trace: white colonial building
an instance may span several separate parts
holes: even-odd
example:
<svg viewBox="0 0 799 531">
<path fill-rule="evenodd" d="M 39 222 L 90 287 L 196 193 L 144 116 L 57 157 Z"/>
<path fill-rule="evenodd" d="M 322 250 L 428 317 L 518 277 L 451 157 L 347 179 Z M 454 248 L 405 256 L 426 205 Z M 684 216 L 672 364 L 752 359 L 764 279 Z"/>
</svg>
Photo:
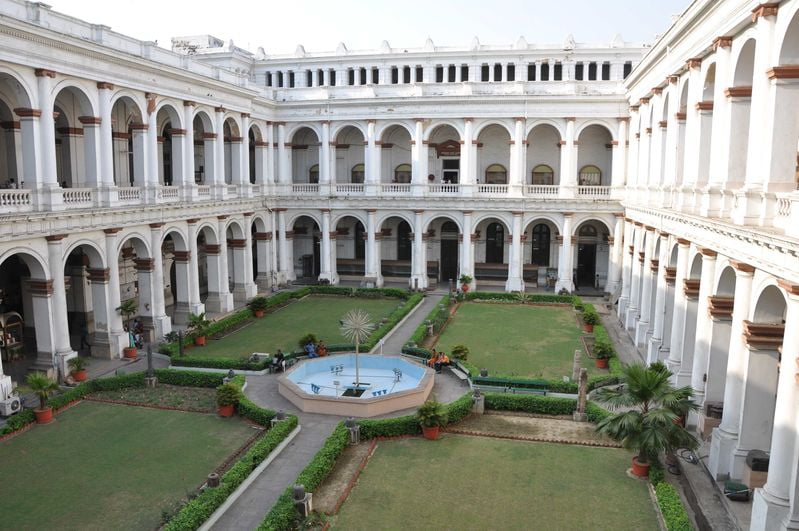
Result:
<svg viewBox="0 0 799 531">
<path fill-rule="evenodd" d="M 643 359 L 666 361 L 680 384 L 692 385 L 699 403 L 724 409 L 720 425 L 713 430 L 709 469 L 715 477 L 742 478 L 749 450 L 770 450 L 768 482 L 756 492 L 752 529 L 799 528 L 799 197 L 796 174 L 799 137 L 799 0 L 762 4 L 744 0 L 696 0 L 653 46 L 623 42 L 531 44 L 521 38 L 509 46 L 438 47 L 429 40 L 421 47 L 350 51 L 342 42 L 334 53 L 308 54 L 301 45 L 289 57 L 252 53 L 207 35 L 173 39 L 173 52 L 55 12 L 42 3 L 0 0 L 0 314 L 23 321 L 2 331 L 5 369 L 32 366 L 61 372 L 87 335 L 93 356 L 118 357 L 127 339 L 117 307 L 133 298 L 154 341 L 195 313 L 225 314 L 260 292 L 292 282 L 400 283 L 418 290 L 472 275 L 477 289 L 608 292 Z M 712 424 L 705 410 L 690 422 L 709 434 Z M 11 386 L 0 363 L 0 400 Z"/>
</svg>

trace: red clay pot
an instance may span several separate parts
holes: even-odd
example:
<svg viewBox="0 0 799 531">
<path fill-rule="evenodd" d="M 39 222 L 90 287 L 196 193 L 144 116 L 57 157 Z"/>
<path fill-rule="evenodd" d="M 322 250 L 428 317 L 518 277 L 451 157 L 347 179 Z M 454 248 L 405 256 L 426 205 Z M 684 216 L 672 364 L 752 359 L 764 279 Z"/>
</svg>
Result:
<svg viewBox="0 0 799 531">
<path fill-rule="evenodd" d="M 84 368 L 84 370 L 75 371 L 71 373 L 71 374 L 73 378 L 76 382 L 82 382 L 87 380 L 88 376 L 88 372 Z"/>
<path fill-rule="evenodd" d="M 223 406 L 221 405 L 219 406 L 218 407 L 218 414 L 223 417 L 229 417 L 233 416 L 235 410 L 235 406 L 233 405 L 227 405 Z"/>
<path fill-rule="evenodd" d="M 638 477 L 648 477 L 649 467 L 650 469 L 650 463 L 642 463 L 638 462 L 637 457 L 639 456 L 634 456 L 632 459 L 632 474 Z"/>
<path fill-rule="evenodd" d="M 468 284 L 462 284 L 461 287 L 461 291 L 464 293 L 468 293 L 468 292 L 470 289 L 470 285 Z"/>
<path fill-rule="evenodd" d="M 34 409 L 34 411 L 37 423 L 42 424 L 46 424 L 52 421 L 53 417 L 53 411 L 52 407 L 47 407 L 43 409 Z"/>
<path fill-rule="evenodd" d="M 260 318 L 264 316 L 264 310 L 254 310 L 254 315 L 256 318 Z"/>
<path fill-rule="evenodd" d="M 205 346 L 206 342 L 206 337 L 204 336 L 199 336 L 194 339 L 194 344 L 197 346 Z"/>
<path fill-rule="evenodd" d="M 599 358 L 595 359 L 595 364 L 596 368 L 607 369 L 608 367 L 608 359 L 604 358 Z"/>
<path fill-rule="evenodd" d="M 129 359 L 136 359 L 137 357 L 137 349 L 134 347 L 125 347 L 123 350 L 123 354 L 124 358 Z"/>
<path fill-rule="evenodd" d="M 440 431 L 440 426 L 428 427 L 422 426 L 422 430 L 424 438 L 431 440 L 435 440 L 438 438 Z"/>
<path fill-rule="evenodd" d="M 592 333 L 595 325 L 583 323 L 583 331 L 587 333 Z"/>
</svg>

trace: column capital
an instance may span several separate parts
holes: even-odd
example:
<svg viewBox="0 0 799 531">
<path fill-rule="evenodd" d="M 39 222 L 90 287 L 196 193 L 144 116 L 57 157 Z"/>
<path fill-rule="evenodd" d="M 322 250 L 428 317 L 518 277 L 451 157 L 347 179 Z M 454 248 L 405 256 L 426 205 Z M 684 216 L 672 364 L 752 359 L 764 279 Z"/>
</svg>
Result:
<svg viewBox="0 0 799 531">
<path fill-rule="evenodd" d="M 183 103 L 184 107 L 194 107 L 196 106 L 196 102 L 189 100 L 184 100 Z"/>
<path fill-rule="evenodd" d="M 619 218 L 623 218 L 625 214 L 617 212 L 612 214 L 615 216 L 613 217 Z"/>
<path fill-rule="evenodd" d="M 173 251 L 174 261 L 182 263 L 189 263 L 191 256 L 191 251 L 179 251 L 175 250 L 177 251 Z"/>
<path fill-rule="evenodd" d="M 150 229 L 154 230 L 162 228 L 164 225 L 164 223 L 150 223 L 149 225 Z"/>
<path fill-rule="evenodd" d="M 329 231 L 329 238 L 332 239 L 336 239 L 338 234 L 338 231 Z"/>
<path fill-rule="evenodd" d="M 45 237 L 45 238 L 48 243 L 55 242 L 60 242 L 60 241 L 68 236 L 67 234 L 60 234 L 56 235 L 50 235 Z"/>
<path fill-rule="evenodd" d="M 114 90 L 114 87 L 115 88 L 113 84 L 108 82 L 98 82 L 96 86 L 97 86 L 98 89 L 103 90 Z"/>
<path fill-rule="evenodd" d="M 563 212 L 563 214 L 564 218 L 568 218 L 573 216 L 575 214 L 572 212 Z"/>
<path fill-rule="evenodd" d="M 656 231 L 656 228 L 648 225 L 644 225 L 644 229 L 647 231 L 652 232 Z"/>
<path fill-rule="evenodd" d="M 228 239 L 227 242 L 228 247 L 235 249 L 240 248 L 238 249 L 246 248 L 246 240 L 244 239 Z"/>
<path fill-rule="evenodd" d="M 109 268 L 87 268 L 88 280 L 91 282 L 98 282 L 96 283 L 108 282 L 110 278 L 110 272 Z"/>
<path fill-rule="evenodd" d="M 241 113 L 240 113 L 242 118 L 250 118 L 250 113 L 243 112 Z"/>
<path fill-rule="evenodd" d="M 287 211 L 287 209 L 285 208 L 274 208 L 273 211 L 277 213 L 282 213 Z"/>
<path fill-rule="evenodd" d="M 523 216 L 525 212 L 521 211 L 513 211 L 512 214 L 514 217 L 519 216 Z M 564 216 L 568 216 L 572 215 L 572 213 L 564 213 Z"/>
<path fill-rule="evenodd" d="M 630 121 L 630 117 L 628 116 L 624 116 L 623 117 L 619 117 L 616 119 L 620 122 L 624 122 L 627 123 Z"/>
<path fill-rule="evenodd" d="M 113 235 L 121 231 L 123 229 L 118 227 L 116 228 L 109 228 L 103 229 L 103 232 L 107 235 Z"/>
<path fill-rule="evenodd" d="M 81 116 L 77 118 L 81 124 L 86 125 L 100 125 L 102 121 L 101 117 L 87 116 Z"/>
<path fill-rule="evenodd" d="M 663 90 L 662 87 L 654 87 L 651 89 L 651 93 L 654 95 L 661 95 Z"/>
<path fill-rule="evenodd" d="M 414 214 L 420 215 L 424 213 L 424 210 L 413 210 Z"/>
<path fill-rule="evenodd" d="M 45 297 L 50 297 L 53 293 L 53 280 L 31 280 L 27 283 L 28 289 L 32 296 Z"/>
<path fill-rule="evenodd" d="M 714 259 L 716 258 L 718 253 L 717 252 L 707 248 L 699 247 L 699 251 L 703 256 L 707 258 Z"/>
<path fill-rule="evenodd" d="M 473 211 L 471 210 L 466 210 L 461 212 L 463 213 L 461 214 L 466 215 L 472 215 L 473 213 Z"/>
<path fill-rule="evenodd" d="M 661 230 L 662 231 L 658 231 L 660 237 L 664 237 L 667 238 L 671 235 L 669 233 Z"/>
<path fill-rule="evenodd" d="M 200 221 L 199 220 L 198 218 L 191 218 L 193 219 L 188 219 L 185 221 L 189 224 L 194 224 Z"/>
<path fill-rule="evenodd" d="M 734 260 L 730 260 L 730 265 L 737 271 L 741 273 L 753 274 L 756 268 L 746 263 Z"/>
<path fill-rule="evenodd" d="M 271 241 L 272 239 L 272 232 L 270 231 L 268 232 L 258 232 L 254 233 L 254 237 L 256 241 Z"/>
<path fill-rule="evenodd" d="M 224 220 L 228 218 L 230 216 L 228 215 L 218 215 L 217 218 L 219 220 Z"/>
<path fill-rule="evenodd" d="M 702 62 L 702 58 L 696 57 L 692 58 L 689 58 L 686 62 L 686 67 L 689 69 L 698 68 L 700 67 Z"/>
<path fill-rule="evenodd" d="M 365 211 L 369 214 L 374 214 L 378 211 L 375 209 L 368 209 Z"/>
<path fill-rule="evenodd" d="M 799 296 L 799 284 L 795 283 L 782 279 L 777 279 L 778 286 L 786 291 L 790 295 L 795 296 Z"/>
<path fill-rule="evenodd" d="M 320 212 L 324 214 L 327 213 L 328 215 L 331 211 L 331 209 L 327 208 L 323 208 L 319 210 L 321 211 Z"/>
<path fill-rule="evenodd" d="M 730 48 L 732 43 L 732 36 L 719 36 L 713 41 L 712 45 L 715 52 L 720 48 Z"/>
<path fill-rule="evenodd" d="M 682 238 L 677 238 L 677 243 L 682 246 L 689 246 L 691 242 L 689 240 Z"/>
<path fill-rule="evenodd" d="M 154 260 L 150 258 L 136 258 L 132 261 L 134 261 L 134 269 L 139 272 L 149 272 L 153 270 Z"/>
<path fill-rule="evenodd" d="M 245 217 L 252 217 L 254 214 L 255 213 L 251 211 L 249 212 L 244 212 L 243 215 Z"/>
<path fill-rule="evenodd" d="M 220 253 L 220 249 L 221 249 L 219 244 L 210 244 L 206 243 L 204 247 L 205 254 L 208 255 L 219 255 Z"/>
<path fill-rule="evenodd" d="M 222 106 L 218 106 L 214 108 L 214 111 L 217 113 L 222 113 L 226 112 L 226 109 Z"/>
<path fill-rule="evenodd" d="M 52 70 L 40 68 L 34 71 L 36 77 L 46 77 L 55 78 L 56 76 L 56 72 Z"/>
<path fill-rule="evenodd" d="M 679 80 L 679 76 L 675 75 L 669 75 L 671 76 L 667 76 L 666 81 L 667 83 L 672 84 L 677 84 Z"/>
<path fill-rule="evenodd" d="M 756 22 L 759 17 L 763 17 L 776 16 L 778 12 L 779 6 L 779 2 L 771 2 L 769 3 L 762 3 L 757 6 L 751 11 L 752 15 L 752 21 Z"/>
<path fill-rule="evenodd" d="M 15 108 L 14 113 L 18 116 L 22 118 L 37 118 L 41 117 L 42 113 L 41 109 L 25 108 Z"/>
</svg>

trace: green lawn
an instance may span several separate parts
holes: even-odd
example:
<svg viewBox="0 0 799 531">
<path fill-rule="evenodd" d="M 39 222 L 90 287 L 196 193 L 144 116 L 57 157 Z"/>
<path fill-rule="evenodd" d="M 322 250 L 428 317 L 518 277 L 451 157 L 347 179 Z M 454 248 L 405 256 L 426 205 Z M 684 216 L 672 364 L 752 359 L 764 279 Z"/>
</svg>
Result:
<svg viewBox="0 0 799 531">
<path fill-rule="evenodd" d="M 468 362 L 480 368 L 489 368 L 489 375 L 510 375 L 533 378 L 559 378 L 572 375 L 573 354 L 576 349 L 582 349 L 581 331 L 576 322 L 572 308 L 513 304 L 463 303 L 440 337 L 435 348 L 449 352 L 456 344 L 464 344 L 470 348 Z M 590 374 L 599 372 L 592 361 L 584 358 L 583 364 Z"/>
<path fill-rule="evenodd" d="M 33 530 L 50 529 L 125 529 L 152 530 L 160 525 L 162 510 L 173 508 L 178 501 L 203 483 L 205 477 L 239 448 L 256 432 L 238 418 L 226 419 L 213 415 L 98 403 L 85 401 L 57 415 L 53 424 L 34 427 L 29 431 L 0 443 L 0 481 L 4 486 L 0 502 L 1 528 Z"/>
<path fill-rule="evenodd" d="M 305 333 L 314 333 L 327 344 L 348 343 L 339 331 L 339 320 L 350 310 L 358 308 L 367 312 L 375 323 L 388 316 L 399 306 L 403 304 L 403 300 L 389 298 L 379 299 L 356 298 L 329 296 L 309 296 L 271 313 L 260 319 L 251 320 L 251 324 L 219 340 L 208 340 L 206 347 L 195 347 L 187 351 L 187 355 L 194 357 L 223 357 L 236 359 L 248 356 L 255 352 L 275 353 L 280 347 L 286 354 L 298 348 L 297 342 Z"/>
<path fill-rule="evenodd" d="M 429 441 L 419 438 L 381 441 L 353 490 L 335 518 L 333 528 L 344 530 L 401 529 L 482 530 L 486 529 L 609 530 L 657 530 L 658 526 L 645 482 L 629 478 L 624 471 L 630 466 L 631 453 L 623 450 L 503 440 L 468 436 L 446 435 L 438 441 Z"/>
</svg>

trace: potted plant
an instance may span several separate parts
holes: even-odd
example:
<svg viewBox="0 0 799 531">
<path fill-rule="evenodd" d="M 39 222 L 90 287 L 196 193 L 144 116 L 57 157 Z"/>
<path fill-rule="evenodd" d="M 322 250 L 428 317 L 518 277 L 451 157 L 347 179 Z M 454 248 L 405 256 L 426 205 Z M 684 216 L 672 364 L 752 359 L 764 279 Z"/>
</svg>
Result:
<svg viewBox="0 0 799 531">
<path fill-rule="evenodd" d="M 238 386 L 230 382 L 228 382 L 221 385 L 216 388 L 216 395 L 218 410 L 218 414 L 223 417 L 230 417 L 234 414 L 235 408 L 241 398 L 241 392 Z"/>
<path fill-rule="evenodd" d="M 264 312 L 268 307 L 268 299 L 263 296 L 257 296 L 250 300 L 248 304 L 251 310 L 256 318 L 260 318 L 264 316 Z"/>
<path fill-rule="evenodd" d="M 428 400 L 418 409 L 416 415 L 422 429 L 423 435 L 427 440 L 435 440 L 439 437 L 440 428 L 446 424 L 447 420 L 447 414 L 442 404 L 434 400 Z"/>
<path fill-rule="evenodd" d="M 82 382 L 87 380 L 88 374 L 86 367 L 88 364 L 88 358 L 79 356 L 68 359 L 68 366 L 70 369 L 70 374 L 76 382 Z"/>
<path fill-rule="evenodd" d="M 198 346 L 204 346 L 206 343 L 206 337 L 208 326 L 210 325 L 210 321 L 206 319 L 206 314 L 203 312 L 199 314 L 189 314 L 188 326 L 187 327 L 194 335 L 194 344 Z"/>
<path fill-rule="evenodd" d="M 136 299 L 132 298 L 121 303 L 121 305 L 116 309 L 123 315 L 128 335 L 128 346 L 123 348 L 123 354 L 125 358 L 134 359 L 137 357 L 137 349 L 135 345 L 133 330 L 131 330 L 131 317 L 137 314 L 138 310 Z"/>
<path fill-rule="evenodd" d="M 44 424 L 48 423 L 52 421 L 53 413 L 53 409 L 47 405 L 48 398 L 59 388 L 56 382 L 44 373 L 36 371 L 29 374 L 26 379 L 26 383 L 30 388 L 39 398 L 39 408 L 34 409 L 37 423 Z"/>
<path fill-rule="evenodd" d="M 592 333 L 595 325 L 600 323 L 600 319 L 598 314 L 596 311 L 588 310 L 583 313 L 582 318 L 584 323 L 583 330 L 588 333 Z"/>
<path fill-rule="evenodd" d="M 603 369 L 607 369 L 609 364 L 609 359 L 614 356 L 614 351 L 612 345 L 606 341 L 600 340 L 594 344 L 592 351 L 595 361 L 595 367 Z"/>
<path fill-rule="evenodd" d="M 622 368 L 622 385 L 612 389 L 606 387 L 599 390 L 595 398 L 612 410 L 621 409 L 622 411 L 601 420 L 598 424 L 596 431 L 622 443 L 625 448 L 638 451 L 632 460 L 632 473 L 639 477 L 647 477 L 651 461 L 657 460 L 660 452 L 681 448 L 696 449 L 699 444 L 696 438 L 682 427 L 674 423 L 676 416 L 673 410 L 679 404 L 684 408 L 689 401 L 691 410 L 697 406 L 689 398 L 691 391 L 690 387 L 676 388 L 668 381 L 672 373 L 638 364 L 632 364 Z"/>
<path fill-rule="evenodd" d="M 460 288 L 463 293 L 468 293 L 473 277 L 470 276 L 465 274 L 462 274 L 459 279 L 460 284 L 461 284 Z"/>
<path fill-rule="evenodd" d="M 467 361 L 470 351 L 467 346 L 462 344 L 454 345 L 451 352 L 453 358 L 459 361 Z"/>
</svg>

